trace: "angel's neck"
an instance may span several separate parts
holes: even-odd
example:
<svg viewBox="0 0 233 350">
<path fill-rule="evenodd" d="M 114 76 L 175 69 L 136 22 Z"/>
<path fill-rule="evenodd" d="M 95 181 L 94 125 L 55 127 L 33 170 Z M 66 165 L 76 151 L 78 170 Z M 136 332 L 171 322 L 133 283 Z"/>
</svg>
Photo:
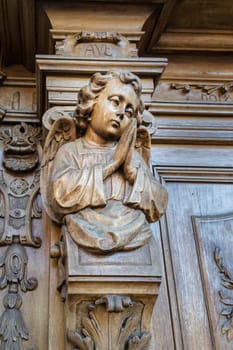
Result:
<svg viewBox="0 0 233 350">
<path fill-rule="evenodd" d="M 100 135 L 99 135 L 96 133 L 90 128 L 88 128 L 85 133 L 84 138 L 86 142 L 92 145 L 101 146 L 113 147 L 116 143 L 116 141 L 110 140 L 108 140 Z"/>
</svg>

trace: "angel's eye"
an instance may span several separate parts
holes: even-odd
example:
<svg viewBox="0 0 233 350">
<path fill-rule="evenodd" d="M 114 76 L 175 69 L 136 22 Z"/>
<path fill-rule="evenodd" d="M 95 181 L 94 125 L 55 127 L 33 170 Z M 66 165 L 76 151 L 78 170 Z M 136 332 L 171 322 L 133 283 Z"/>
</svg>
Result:
<svg viewBox="0 0 233 350">
<path fill-rule="evenodd" d="M 129 118 L 133 117 L 134 113 L 134 111 L 132 107 L 127 107 L 125 111 L 125 115 Z"/>
<path fill-rule="evenodd" d="M 112 96 L 110 99 L 111 102 L 114 107 L 115 107 L 119 106 L 120 102 L 120 100 L 118 96 Z"/>
</svg>

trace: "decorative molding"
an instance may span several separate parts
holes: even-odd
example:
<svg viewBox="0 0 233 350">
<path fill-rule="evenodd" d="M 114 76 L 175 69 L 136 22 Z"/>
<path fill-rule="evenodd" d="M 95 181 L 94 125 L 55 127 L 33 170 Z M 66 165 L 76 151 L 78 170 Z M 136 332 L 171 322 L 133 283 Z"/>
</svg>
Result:
<svg viewBox="0 0 233 350">
<path fill-rule="evenodd" d="M 37 102 L 39 118 L 43 115 L 47 109 L 53 107 L 56 103 L 56 106 L 62 105 L 64 106 L 73 105 L 75 106 L 77 102 L 77 93 L 82 86 L 77 86 L 81 77 L 85 75 L 90 76 L 96 72 L 105 73 L 109 70 L 128 70 L 142 78 L 142 83 L 149 78 L 150 84 L 148 89 L 142 91 L 142 97 L 146 99 L 149 102 L 154 91 L 157 81 L 167 65 L 167 59 L 163 58 L 125 58 L 107 59 L 106 57 L 100 58 L 95 58 L 91 57 L 87 59 L 83 57 L 75 58 L 71 59 L 70 57 L 53 55 L 49 56 L 37 56 L 36 64 L 37 68 L 37 79 L 38 87 L 37 92 L 38 104 Z M 67 90 L 62 89 L 54 99 L 54 89 L 52 86 L 54 83 L 53 78 L 55 72 L 56 80 L 71 74 L 71 78 L 69 81 L 69 99 L 67 99 Z M 47 79 L 48 75 L 50 77 L 49 82 Z"/>
<path fill-rule="evenodd" d="M 33 170 L 37 166 L 39 159 L 37 149 L 38 140 L 41 132 L 41 129 L 38 127 L 34 127 L 30 125 L 25 123 L 20 124 L 16 125 L 10 129 L 4 129 L 0 131 L 0 139 L 4 140 L 3 153 L 3 164 L 6 169 L 16 172 L 27 172 Z"/>
<path fill-rule="evenodd" d="M 25 324 L 22 313 L 20 309 L 22 305 L 22 298 L 19 292 L 19 288 L 23 292 L 32 291 L 36 289 L 38 284 L 37 279 L 33 277 L 27 279 L 27 269 L 28 259 L 26 251 L 24 247 L 20 245 L 18 239 L 15 237 L 13 244 L 7 248 L 6 252 L 0 259 L 0 267 L 2 271 L 0 282 L 0 288 L 3 289 L 8 286 L 8 292 L 3 299 L 4 310 L 0 318 L 0 326 L 1 348 L 3 350 L 15 349 L 22 350 L 24 349 L 23 342 L 29 339 L 29 331 Z"/>
<path fill-rule="evenodd" d="M 126 57 L 137 57 L 137 51 L 136 46 L 130 43 L 127 38 L 126 38 L 119 33 L 109 32 L 91 32 L 83 31 L 66 37 L 61 43 L 57 43 L 55 47 L 56 55 L 69 56 L 94 57 L 105 57 L 109 58 Z"/>
<path fill-rule="evenodd" d="M 222 309 L 220 313 L 225 319 L 225 320 L 222 325 L 221 329 L 222 335 L 226 335 L 228 341 L 232 341 L 233 337 L 233 282 L 233 277 L 224 264 L 223 259 L 222 252 L 219 247 L 216 247 L 214 251 L 214 259 L 217 266 L 221 275 L 222 285 L 227 290 L 232 292 L 230 296 L 223 291 L 219 291 L 220 302 L 225 305 L 223 309 Z"/>
<path fill-rule="evenodd" d="M 151 50 L 151 53 L 166 52 L 173 52 L 177 53 L 177 51 L 182 52 L 192 51 L 201 52 L 233 52 L 232 35 L 232 30 L 227 31 L 215 30 L 206 30 L 204 29 L 199 31 L 194 29 L 188 30 L 177 30 L 179 29 L 171 30 L 169 29 L 163 32 L 158 41 L 153 43 L 154 45 Z"/>
<path fill-rule="evenodd" d="M 165 102 L 158 101 L 158 102 L 153 101 L 149 108 L 150 113 L 152 113 L 155 119 L 157 126 L 156 132 L 152 136 L 152 143 L 201 144 L 216 144 L 231 145 L 233 141 L 233 123 L 232 119 L 233 115 L 232 110 L 232 104 L 208 103 L 190 103 L 187 101 L 173 102 L 169 101 Z"/>
<path fill-rule="evenodd" d="M 106 350 L 110 348 L 117 350 L 127 349 L 130 350 L 144 350 L 149 349 L 149 345 L 151 337 L 151 333 L 143 332 L 141 328 L 144 305 L 141 301 L 131 300 L 131 298 L 127 296 L 113 295 L 107 295 L 98 299 L 93 302 L 89 301 L 81 301 L 76 307 L 76 316 L 77 330 L 73 331 L 69 330 L 67 334 L 69 340 L 77 349 L 77 347 L 82 350 Z"/>
<path fill-rule="evenodd" d="M 158 173 L 161 177 L 164 182 L 187 182 L 214 183 L 218 182 L 223 183 L 233 183 L 233 168 L 224 168 L 210 167 L 208 168 L 204 167 L 186 166 L 188 167 L 180 166 L 164 166 L 154 165 L 153 167 L 154 173 Z"/>
<path fill-rule="evenodd" d="M 231 92 L 233 92 L 233 82 L 227 82 L 229 83 L 213 84 L 191 84 L 187 83 L 185 84 L 175 83 L 171 83 L 170 86 L 171 89 L 179 90 L 183 94 L 187 94 L 194 90 L 200 90 L 201 94 L 200 93 L 200 98 L 202 101 L 209 102 L 219 102 L 232 101 L 233 99 Z"/>
<path fill-rule="evenodd" d="M 232 117 L 233 113 L 232 112 L 232 104 L 223 104 L 215 103 L 211 104 L 205 103 L 200 103 L 184 101 L 173 101 L 169 100 L 169 101 L 162 100 L 155 101 L 154 98 L 149 108 L 150 112 L 156 115 L 164 115 L 173 116 L 177 115 L 186 116 L 197 116 L 210 118 L 217 117 Z"/>
</svg>

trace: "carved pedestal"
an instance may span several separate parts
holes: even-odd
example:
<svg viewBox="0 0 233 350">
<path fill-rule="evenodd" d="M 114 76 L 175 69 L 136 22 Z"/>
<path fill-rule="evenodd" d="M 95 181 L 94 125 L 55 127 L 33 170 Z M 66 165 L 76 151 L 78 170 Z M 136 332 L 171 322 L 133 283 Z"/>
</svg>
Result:
<svg viewBox="0 0 233 350">
<path fill-rule="evenodd" d="M 66 299 L 65 303 L 67 335 L 65 349 L 111 350 L 138 349 L 150 349 L 151 329 L 151 316 L 158 294 L 161 281 L 161 273 L 159 261 L 159 252 L 153 239 L 145 246 L 136 250 L 128 252 L 119 252 L 109 255 L 96 255 L 89 253 L 76 245 L 66 231 L 63 235 L 66 256 L 65 260 L 66 270 Z"/>
</svg>

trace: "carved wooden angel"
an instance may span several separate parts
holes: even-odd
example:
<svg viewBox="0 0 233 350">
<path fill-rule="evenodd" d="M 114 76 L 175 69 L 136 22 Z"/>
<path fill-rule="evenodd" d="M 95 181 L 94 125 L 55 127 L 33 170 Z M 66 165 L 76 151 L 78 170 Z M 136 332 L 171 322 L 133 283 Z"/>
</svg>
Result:
<svg viewBox="0 0 233 350">
<path fill-rule="evenodd" d="M 158 220 L 165 210 L 167 203 L 167 193 L 165 189 L 152 175 L 148 166 L 150 147 L 150 137 L 146 129 L 140 125 L 144 105 L 141 99 L 141 83 L 139 78 L 130 72 L 112 72 L 105 74 L 96 73 L 92 76 L 88 85 L 80 90 L 77 107 L 73 116 L 69 118 L 61 118 L 54 122 L 45 143 L 41 179 L 41 188 L 44 205 L 49 215 L 54 221 L 65 225 L 73 240 L 79 245 L 97 253 L 106 253 L 123 250 L 135 249 L 145 244 L 152 237 L 150 223 Z"/>
</svg>

